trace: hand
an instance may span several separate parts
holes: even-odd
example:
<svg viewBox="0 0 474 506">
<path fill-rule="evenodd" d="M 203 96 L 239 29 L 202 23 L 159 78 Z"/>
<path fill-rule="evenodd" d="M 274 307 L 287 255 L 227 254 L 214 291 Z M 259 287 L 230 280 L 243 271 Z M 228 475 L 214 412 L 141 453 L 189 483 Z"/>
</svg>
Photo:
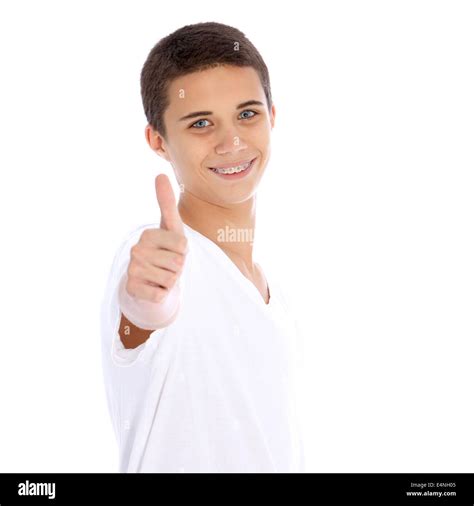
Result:
<svg viewBox="0 0 474 506">
<path fill-rule="evenodd" d="M 188 248 L 188 241 L 185 235 L 183 223 L 177 209 L 175 197 L 168 177 L 164 174 L 159 174 L 155 180 L 155 186 L 157 198 L 161 213 L 160 228 L 144 230 L 138 242 L 131 249 L 131 256 L 127 272 L 126 290 L 131 297 L 156 303 L 162 302 L 178 281 L 183 269 Z"/>
</svg>

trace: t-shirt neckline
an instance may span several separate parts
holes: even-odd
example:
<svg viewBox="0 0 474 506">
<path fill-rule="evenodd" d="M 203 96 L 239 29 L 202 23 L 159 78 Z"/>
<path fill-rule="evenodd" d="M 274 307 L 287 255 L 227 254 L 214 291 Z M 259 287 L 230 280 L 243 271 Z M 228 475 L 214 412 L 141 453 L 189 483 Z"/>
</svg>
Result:
<svg viewBox="0 0 474 506">
<path fill-rule="evenodd" d="M 263 275 L 266 281 L 269 297 L 268 305 L 264 300 L 261 294 L 257 288 L 240 270 L 226 253 L 216 244 L 210 239 L 203 234 L 183 222 L 183 224 L 186 228 L 197 236 L 219 255 L 224 260 L 222 261 L 227 262 L 235 277 L 250 294 L 255 298 L 257 298 L 260 305 L 268 309 L 273 308 L 274 302 L 274 289 L 273 281 L 270 288 L 270 282 L 266 272 Z"/>
</svg>

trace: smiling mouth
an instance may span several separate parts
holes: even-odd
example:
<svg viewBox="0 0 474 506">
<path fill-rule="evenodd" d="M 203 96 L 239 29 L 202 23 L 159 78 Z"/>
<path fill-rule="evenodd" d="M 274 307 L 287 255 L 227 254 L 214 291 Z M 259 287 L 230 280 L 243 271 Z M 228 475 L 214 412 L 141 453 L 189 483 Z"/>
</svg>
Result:
<svg viewBox="0 0 474 506">
<path fill-rule="evenodd" d="M 256 158 L 247 161 L 238 165 L 225 167 L 208 167 L 209 169 L 218 174 L 227 175 L 238 174 L 247 170 L 252 166 Z"/>
</svg>

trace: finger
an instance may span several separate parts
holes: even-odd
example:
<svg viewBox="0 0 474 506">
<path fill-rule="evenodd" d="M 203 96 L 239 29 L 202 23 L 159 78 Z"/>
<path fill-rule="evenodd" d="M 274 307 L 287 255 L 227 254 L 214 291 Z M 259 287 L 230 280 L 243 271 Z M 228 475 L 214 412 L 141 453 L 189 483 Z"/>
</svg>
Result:
<svg viewBox="0 0 474 506">
<path fill-rule="evenodd" d="M 142 300 L 146 300 L 150 302 L 159 302 L 165 298 L 169 293 L 169 289 L 148 285 L 150 284 L 145 284 L 140 281 L 136 279 L 128 279 L 127 291 L 131 296 Z"/>
<path fill-rule="evenodd" d="M 163 268 L 173 272 L 180 272 L 184 264 L 185 256 L 181 254 L 163 249 L 156 250 L 155 248 L 143 246 L 143 255 L 139 262 L 159 268 Z"/>
<path fill-rule="evenodd" d="M 130 279 L 135 279 L 140 280 L 145 283 L 152 283 L 167 288 L 171 288 L 176 282 L 180 274 L 179 272 L 174 272 L 151 265 L 144 266 L 142 265 L 135 264 L 130 267 L 127 274 Z"/>
<path fill-rule="evenodd" d="M 144 245 L 149 245 L 155 248 L 168 250 L 177 254 L 184 255 L 188 252 L 188 239 L 183 235 L 179 234 L 176 232 L 160 228 L 150 228 L 143 231 L 139 242 Z"/>
<path fill-rule="evenodd" d="M 155 187 L 157 199 L 161 213 L 161 219 L 160 228 L 163 228 L 167 230 L 173 231 L 184 236 L 184 226 L 178 211 L 175 197 L 169 178 L 164 174 L 159 174 L 155 180 Z"/>
</svg>

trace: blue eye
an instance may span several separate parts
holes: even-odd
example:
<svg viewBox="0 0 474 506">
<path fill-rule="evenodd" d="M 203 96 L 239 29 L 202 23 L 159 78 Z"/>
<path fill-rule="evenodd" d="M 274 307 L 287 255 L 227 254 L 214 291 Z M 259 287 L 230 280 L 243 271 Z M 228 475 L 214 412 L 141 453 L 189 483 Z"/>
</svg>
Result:
<svg viewBox="0 0 474 506">
<path fill-rule="evenodd" d="M 192 125 L 190 126 L 193 127 L 197 124 L 204 121 L 209 121 L 205 119 L 200 119 L 202 120 L 199 120 L 195 123 Z M 199 126 L 198 129 L 200 129 Z"/>
<path fill-rule="evenodd" d="M 244 119 L 250 119 L 259 114 L 258 112 L 251 110 L 243 110 L 241 114 L 245 113 L 246 112 L 250 112 L 254 115 L 243 118 Z M 201 119 L 192 124 L 190 128 L 203 129 L 204 127 L 196 127 L 194 126 L 201 122 L 208 121 L 207 119 Z"/>
<path fill-rule="evenodd" d="M 246 111 L 242 111 L 242 114 L 246 112 L 251 112 L 255 115 L 259 114 L 258 113 L 254 111 L 250 110 L 244 110 Z M 250 118 L 252 117 L 254 116 L 250 116 Z M 247 117 L 246 119 L 248 119 Z"/>
</svg>

